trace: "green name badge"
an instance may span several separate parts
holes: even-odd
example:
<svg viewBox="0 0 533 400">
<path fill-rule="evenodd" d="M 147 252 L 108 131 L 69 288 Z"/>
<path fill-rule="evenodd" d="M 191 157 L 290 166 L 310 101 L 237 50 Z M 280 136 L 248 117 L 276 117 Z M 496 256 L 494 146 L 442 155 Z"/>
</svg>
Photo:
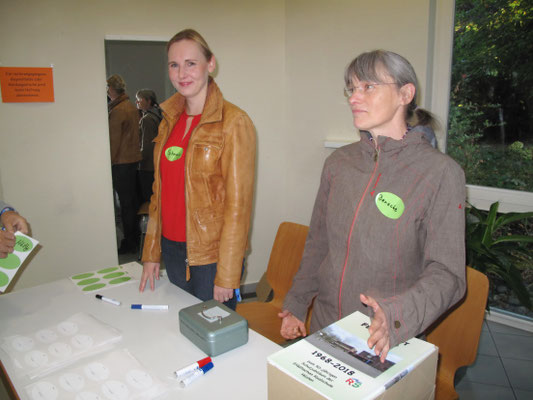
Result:
<svg viewBox="0 0 533 400">
<path fill-rule="evenodd" d="M 392 219 L 397 219 L 403 214 L 405 206 L 401 198 L 393 193 L 389 192 L 380 192 L 376 197 L 376 205 L 380 212 L 385 216 Z"/>
<path fill-rule="evenodd" d="M 170 148 L 169 146 L 165 152 L 165 155 L 168 161 L 175 161 L 181 158 L 183 154 L 183 148 L 176 146 L 171 146 Z"/>
</svg>

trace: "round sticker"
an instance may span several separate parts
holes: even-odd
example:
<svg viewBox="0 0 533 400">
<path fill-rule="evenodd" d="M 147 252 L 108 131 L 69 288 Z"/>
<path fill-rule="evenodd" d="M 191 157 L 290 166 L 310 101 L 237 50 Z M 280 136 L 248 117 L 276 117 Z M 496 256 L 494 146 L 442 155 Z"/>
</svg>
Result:
<svg viewBox="0 0 533 400">
<path fill-rule="evenodd" d="M 23 252 L 27 252 L 31 250 L 33 247 L 33 243 L 28 238 L 21 236 L 17 236 L 16 241 L 14 248 L 15 251 Z"/>
<path fill-rule="evenodd" d="M 76 373 L 65 373 L 59 377 L 59 382 L 62 388 L 69 392 L 77 392 L 84 388 L 85 383 L 84 378 L 80 375 Z"/>
<path fill-rule="evenodd" d="M 91 285 L 90 285 L 83 288 L 82 290 L 85 291 L 91 291 L 100 289 L 106 286 L 106 284 L 104 283 L 99 283 Z"/>
<path fill-rule="evenodd" d="M 165 153 L 167 160 L 172 162 L 177 160 L 181 158 L 183 154 L 183 148 L 176 146 L 170 146 L 172 147 L 168 147 Z"/>
<path fill-rule="evenodd" d="M 18 257 L 12 253 L 11 253 L 5 258 L 0 258 L 0 267 L 2 267 L 6 269 L 14 269 L 18 268 L 21 264 L 19 257 Z"/>
<path fill-rule="evenodd" d="M 61 342 L 57 342 L 52 344 L 48 347 L 48 349 L 49 353 L 54 356 L 60 358 L 65 358 L 69 357 L 72 353 L 72 349 L 71 346 L 66 343 Z"/>
<path fill-rule="evenodd" d="M 35 343 L 33 339 L 29 337 L 23 336 L 18 336 L 14 338 L 13 339 L 11 343 L 11 344 L 14 349 L 18 351 L 23 352 L 31 350 L 34 346 Z"/>
<path fill-rule="evenodd" d="M 92 284 L 97 282 L 101 279 L 97 278 L 88 278 L 90 279 L 85 279 L 79 282 L 77 282 L 77 285 L 81 285 L 80 286 Z"/>
<path fill-rule="evenodd" d="M 84 369 L 86 376 L 90 379 L 94 381 L 101 381 L 107 379 L 110 375 L 110 370 L 103 364 L 98 362 L 94 362 L 87 365 Z"/>
<path fill-rule="evenodd" d="M 33 400 L 54 400 L 58 399 L 59 395 L 57 387 L 51 383 L 45 381 L 41 381 L 33 386 L 31 394 Z"/>
<path fill-rule="evenodd" d="M 128 399 L 129 391 L 126 385 L 122 382 L 114 380 L 110 380 L 105 382 L 101 387 L 101 389 L 106 398 L 110 400 L 124 400 Z"/>
<path fill-rule="evenodd" d="M 105 274 L 110 272 L 115 271 L 119 269 L 118 267 L 109 267 L 111 268 L 107 268 L 97 271 L 97 272 L 101 274 Z"/>
<path fill-rule="evenodd" d="M 115 278 L 121 276 L 125 274 L 125 272 L 115 272 L 103 276 L 102 278 L 105 279 L 110 279 Z"/>
<path fill-rule="evenodd" d="M 93 344 L 93 339 L 91 336 L 83 334 L 78 334 L 71 339 L 71 344 L 75 347 L 79 349 L 85 349 L 90 348 Z"/>
<path fill-rule="evenodd" d="M 31 367 L 36 368 L 40 367 L 44 365 L 48 362 L 48 358 L 47 354 L 41 351 L 36 350 L 32 350 L 34 351 L 31 351 L 25 355 L 24 359 L 27 365 Z"/>
<path fill-rule="evenodd" d="M 117 284 L 129 281 L 130 279 L 131 281 L 131 277 L 129 277 L 125 276 L 127 277 L 122 277 L 109 281 L 109 284 Z"/>
<path fill-rule="evenodd" d="M 58 338 L 57 334 L 53 331 L 49 329 L 42 329 L 44 330 L 39 330 L 35 335 L 40 342 L 46 343 L 50 343 L 54 341 Z"/>
<path fill-rule="evenodd" d="M 102 399 L 97 393 L 84 391 L 78 394 L 77 395 L 75 400 L 102 400 Z"/>
<path fill-rule="evenodd" d="M 71 336 L 69 335 L 73 335 L 78 332 L 79 328 L 77 324 L 73 322 L 69 321 L 65 321 L 63 322 L 62 322 L 57 325 L 57 329 L 61 334 Z"/>
<path fill-rule="evenodd" d="M 377 207 L 382 214 L 388 218 L 393 219 L 397 219 L 403 214 L 404 210 L 404 204 L 401 198 L 395 194 L 390 192 L 380 192 L 376 197 L 375 202 Z"/>
<path fill-rule="evenodd" d="M 4 272 L 0 271 L 0 287 L 2 287 L 8 284 L 9 282 L 9 278 Z"/>
<path fill-rule="evenodd" d="M 80 274 L 72 277 L 72 279 L 84 279 L 90 277 L 94 275 L 94 273 L 82 273 L 84 274 Z"/>
</svg>

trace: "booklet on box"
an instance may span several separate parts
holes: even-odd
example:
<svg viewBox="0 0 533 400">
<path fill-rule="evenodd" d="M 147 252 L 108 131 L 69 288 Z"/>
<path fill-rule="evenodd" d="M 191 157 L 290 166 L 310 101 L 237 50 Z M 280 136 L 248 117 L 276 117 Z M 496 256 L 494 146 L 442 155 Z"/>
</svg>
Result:
<svg viewBox="0 0 533 400">
<path fill-rule="evenodd" d="M 373 399 L 379 396 L 401 379 L 406 376 L 431 354 L 436 352 L 436 348 L 433 344 L 414 338 L 400 344 L 389 351 L 385 362 L 381 363 L 378 356 L 367 346 L 368 330 L 370 319 L 360 312 L 356 312 L 272 355 L 268 359 L 269 364 L 326 398 L 339 399 L 349 398 Z"/>
</svg>

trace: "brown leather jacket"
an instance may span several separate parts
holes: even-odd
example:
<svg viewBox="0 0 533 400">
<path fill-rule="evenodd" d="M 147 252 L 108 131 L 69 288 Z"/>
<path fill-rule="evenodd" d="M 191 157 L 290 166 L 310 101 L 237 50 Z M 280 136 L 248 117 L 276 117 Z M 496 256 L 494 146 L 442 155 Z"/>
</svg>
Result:
<svg viewBox="0 0 533 400">
<path fill-rule="evenodd" d="M 256 144 L 255 129 L 252 122 L 246 113 L 234 105 L 224 100 L 222 94 L 214 81 L 210 79 L 206 101 L 200 122 L 191 135 L 185 159 L 186 225 L 188 261 L 190 266 L 217 263 L 216 285 L 227 288 L 239 288 L 243 258 L 247 247 L 253 195 Z M 180 94 L 176 94 L 160 105 L 164 115 L 159 127 L 159 134 L 155 139 L 154 156 L 155 178 L 149 212 L 149 219 L 142 258 L 142 262 L 160 262 L 161 244 L 160 162 L 162 150 L 174 126 L 185 107 L 185 99 Z"/>
<path fill-rule="evenodd" d="M 136 107 L 129 101 L 129 97 L 125 94 L 123 94 L 108 104 L 108 112 L 110 141 L 111 161 L 112 165 L 119 164 L 135 163 L 141 160 L 139 124 L 139 113 Z"/>
</svg>

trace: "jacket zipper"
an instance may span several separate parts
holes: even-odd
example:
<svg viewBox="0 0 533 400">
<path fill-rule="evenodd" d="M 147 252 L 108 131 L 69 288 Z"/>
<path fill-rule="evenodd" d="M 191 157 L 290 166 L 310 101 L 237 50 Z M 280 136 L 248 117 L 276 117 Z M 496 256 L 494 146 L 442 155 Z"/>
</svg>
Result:
<svg viewBox="0 0 533 400">
<path fill-rule="evenodd" d="M 379 158 L 380 148 L 377 144 L 373 157 L 375 165 L 364 192 L 358 203 L 355 211 L 347 241 L 347 247 L 345 260 L 341 276 L 339 291 L 338 302 L 338 309 L 339 307 L 338 317 L 339 321 L 342 317 L 342 309 L 341 305 L 342 293 L 343 281 L 347 264 L 349 258 L 351 238 L 355 224 L 356 220 L 358 216 L 361 205 L 365 198 L 367 193 L 376 173 L 379 163 Z"/>
</svg>

